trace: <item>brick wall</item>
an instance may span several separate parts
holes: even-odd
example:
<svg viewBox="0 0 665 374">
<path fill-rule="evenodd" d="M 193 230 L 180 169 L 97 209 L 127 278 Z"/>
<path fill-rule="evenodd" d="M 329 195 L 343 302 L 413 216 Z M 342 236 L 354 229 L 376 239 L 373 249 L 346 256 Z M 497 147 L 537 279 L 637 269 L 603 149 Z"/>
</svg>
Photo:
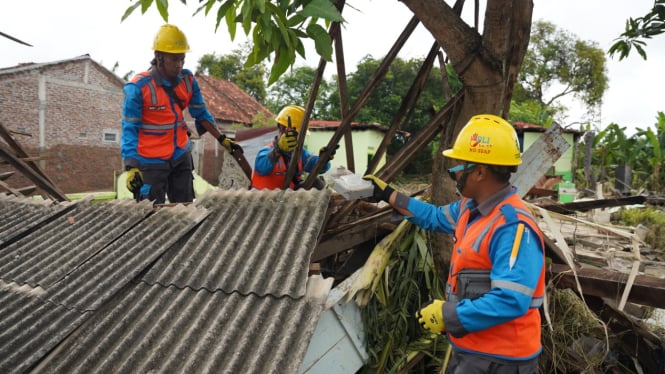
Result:
<svg viewBox="0 0 665 374">
<path fill-rule="evenodd" d="M 55 64 L 45 64 L 38 68 L 20 71 L 10 74 L 0 74 L 4 89 L 0 91 L 0 121 L 9 131 L 27 132 L 28 136 L 15 136 L 18 142 L 33 156 L 46 157 L 40 163 L 47 174 L 64 193 L 112 190 L 114 172 L 122 169 L 119 145 L 121 131 L 122 83 L 104 68 L 91 60 L 81 58 Z M 12 187 L 25 186 L 28 182 L 17 176 L 13 176 L 6 182 Z M 43 139 L 40 139 L 40 109 L 43 114 Z M 105 135 L 115 135 L 115 141 L 105 141 Z"/>
</svg>

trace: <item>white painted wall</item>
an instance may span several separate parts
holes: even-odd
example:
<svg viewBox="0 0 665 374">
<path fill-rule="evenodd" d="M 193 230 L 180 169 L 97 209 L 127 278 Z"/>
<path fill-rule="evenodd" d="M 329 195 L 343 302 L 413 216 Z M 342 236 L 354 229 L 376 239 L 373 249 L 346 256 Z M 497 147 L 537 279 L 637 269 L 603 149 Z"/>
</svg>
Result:
<svg viewBox="0 0 665 374">
<path fill-rule="evenodd" d="M 366 171 L 368 165 L 369 155 L 373 156 L 381 143 L 384 136 L 383 132 L 373 129 L 365 129 L 361 130 L 352 130 L 355 168 L 355 173 L 361 175 Z M 304 146 L 311 152 L 317 154 L 322 147 L 327 145 L 334 133 L 335 129 L 332 128 L 328 129 L 310 129 L 305 141 Z M 340 166 L 347 167 L 346 152 L 346 148 L 344 142 L 344 137 L 339 141 L 339 147 L 332 162 L 332 168 Z M 377 170 L 381 168 L 386 162 L 385 154 L 379 163 Z"/>
</svg>

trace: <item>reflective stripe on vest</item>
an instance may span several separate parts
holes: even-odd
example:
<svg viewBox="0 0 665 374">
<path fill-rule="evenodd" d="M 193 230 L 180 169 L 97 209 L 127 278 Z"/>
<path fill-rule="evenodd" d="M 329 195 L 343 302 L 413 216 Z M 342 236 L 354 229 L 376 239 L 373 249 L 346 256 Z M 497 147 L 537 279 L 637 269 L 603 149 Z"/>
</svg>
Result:
<svg viewBox="0 0 665 374">
<path fill-rule="evenodd" d="M 524 222 L 539 238 L 543 249 L 544 245 L 542 235 L 535 221 L 519 196 L 512 193 L 487 216 L 481 216 L 468 226 L 470 211 L 466 205 L 467 199 L 462 202 L 455 233 L 456 240 L 454 245 L 449 276 L 446 288 L 447 292 L 446 299 L 454 302 L 458 301 L 457 274 L 464 269 L 483 270 L 491 271 L 492 265 L 489 255 L 489 244 L 493 234 L 498 228 L 507 223 Z M 501 324 L 457 338 L 449 334 L 449 340 L 455 347 L 464 351 L 481 353 L 511 359 L 524 359 L 533 357 L 541 351 L 540 315 L 538 308 L 542 305 L 545 292 L 545 267 L 543 263 L 536 289 L 531 289 L 520 284 L 503 280 L 491 281 L 491 288 L 498 287 L 515 291 L 532 297 L 530 307 L 525 315 Z"/>
</svg>

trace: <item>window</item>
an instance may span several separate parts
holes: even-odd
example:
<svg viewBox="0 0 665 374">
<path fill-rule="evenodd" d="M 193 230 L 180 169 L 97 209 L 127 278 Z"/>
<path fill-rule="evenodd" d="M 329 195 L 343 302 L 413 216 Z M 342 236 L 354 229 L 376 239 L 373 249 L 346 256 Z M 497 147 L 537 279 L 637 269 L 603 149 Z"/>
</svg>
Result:
<svg viewBox="0 0 665 374">
<path fill-rule="evenodd" d="M 104 129 L 103 132 L 102 139 L 103 143 L 118 143 L 119 133 L 118 135 L 118 130 L 110 129 Z"/>
<path fill-rule="evenodd" d="M 80 132 L 79 134 L 79 138 L 87 138 L 87 132 Z"/>
</svg>

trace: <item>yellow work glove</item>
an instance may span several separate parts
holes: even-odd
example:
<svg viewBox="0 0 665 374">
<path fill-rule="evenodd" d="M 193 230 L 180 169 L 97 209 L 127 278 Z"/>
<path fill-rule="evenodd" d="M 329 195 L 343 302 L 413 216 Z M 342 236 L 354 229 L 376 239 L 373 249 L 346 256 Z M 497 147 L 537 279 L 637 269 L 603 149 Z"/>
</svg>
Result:
<svg viewBox="0 0 665 374">
<path fill-rule="evenodd" d="M 221 134 L 217 139 L 220 144 L 224 147 L 231 153 L 235 150 L 240 150 L 241 153 L 243 153 L 243 148 L 234 141 L 226 137 L 225 134 Z"/>
<path fill-rule="evenodd" d="M 424 329 L 429 330 L 433 334 L 444 334 L 446 329 L 443 314 L 443 306 L 446 301 L 440 300 L 434 300 L 424 305 L 420 310 L 416 312 L 416 317 L 419 323 Z"/>
<path fill-rule="evenodd" d="M 137 167 L 132 167 L 127 170 L 126 186 L 129 191 L 135 194 L 139 192 L 143 184 L 143 177 L 141 172 Z"/>
<path fill-rule="evenodd" d="M 337 144 L 332 151 L 330 155 L 329 160 L 333 160 L 336 153 L 336 151 L 339 147 L 339 144 Z M 327 146 L 323 146 L 325 147 L 321 147 L 319 151 L 319 156 L 322 156 L 326 151 L 327 153 Z"/>
<path fill-rule="evenodd" d="M 388 184 L 374 175 L 369 174 L 362 177 L 364 178 L 362 179 L 369 180 L 373 183 L 374 187 L 373 196 L 376 201 L 382 200 L 388 202 L 392 193 L 395 191 L 393 187 Z"/>
<path fill-rule="evenodd" d="M 289 153 L 294 151 L 296 147 L 297 143 L 297 132 L 294 130 L 289 130 L 279 136 L 278 141 L 278 149 L 283 153 Z"/>
</svg>

